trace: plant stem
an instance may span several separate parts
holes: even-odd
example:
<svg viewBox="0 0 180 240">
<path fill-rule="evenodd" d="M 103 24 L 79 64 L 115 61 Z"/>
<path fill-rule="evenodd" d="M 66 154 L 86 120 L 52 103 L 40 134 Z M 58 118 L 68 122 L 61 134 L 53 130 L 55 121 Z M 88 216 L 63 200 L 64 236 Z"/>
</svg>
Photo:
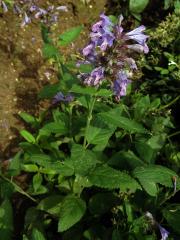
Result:
<svg viewBox="0 0 180 240">
<path fill-rule="evenodd" d="M 179 134 L 180 134 L 180 131 L 176 131 L 178 132 L 173 133 L 168 136 L 168 138 L 170 138 Z"/>
<path fill-rule="evenodd" d="M 158 111 L 161 110 L 162 110 L 170 106 L 175 103 L 175 102 L 179 100 L 180 96 L 180 95 L 178 96 L 170 102 L 167 104 L 159 108 Z"/>
<path fill-rule="evenodd" d="M 26 196 L 26 197 L 30 199 L 34 202 L 37 202 L 36 199 L 35 199 L 32 197 L 27 193 L 19 186 L 15 183 L 6 177 L 4 175 L 0 174 L 0 177 L 14 186 L 15 190 L 21 194 Z"/>
<path fill-rule="evenodd" d="M 86 142 L 86 135 L 90 125 L 90 123 L 92 119 L 92 114 L 94 106 L 96 99 L 96 98 L 97 97 L 93 96 L 90 101 L 89 111 L 86 124 L 85 134 L 84 138 L 83 147 L 86 148 L 87 147 Z"/>
</svg>

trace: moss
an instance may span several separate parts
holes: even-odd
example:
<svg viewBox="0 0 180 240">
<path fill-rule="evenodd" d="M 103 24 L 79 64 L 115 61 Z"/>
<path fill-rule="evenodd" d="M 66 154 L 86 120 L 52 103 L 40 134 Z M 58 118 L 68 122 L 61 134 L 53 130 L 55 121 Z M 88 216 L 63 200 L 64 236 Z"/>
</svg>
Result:
<svg viewBox="0 0 180 240">
<path fill-rule="evenodd" d="M 165 48 L 171 44 L 173 44 L 179 37 L 180 28 L 180 24 L 179 17 L 180 19 L 180 14 L 175 14 L 169 15 L 167 16 L 166 20 L 161 22 L 155 31 L 152 31 L 150 34 L 152 40 L 156 40 L 156 41 L 161 47 Z"/>
</svg>

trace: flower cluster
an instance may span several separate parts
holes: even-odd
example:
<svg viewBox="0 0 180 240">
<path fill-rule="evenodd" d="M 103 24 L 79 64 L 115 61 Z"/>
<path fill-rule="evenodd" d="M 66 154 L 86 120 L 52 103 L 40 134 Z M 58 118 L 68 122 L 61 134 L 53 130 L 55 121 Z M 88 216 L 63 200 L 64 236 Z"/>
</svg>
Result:
<svg viewBox="0 0 180 240">
<path fill-rule="evenodd" d="M 123 19 L 122 15 L 119 17 L 117 25 L 111 21 L 109 17 L 104 14 L 100 14 L 100 20 L 92 26 L 92 31 L 90 34 L 90 41 L 88 45 L 81 51 L 85 59 L 85 64 L 89 63 L 94 66 L 94 70 L 90 74 L 84 73 L 80 73 L 80 77 L 84 84 L 90 86 L 98 86 L 102 83 L 106 75 L 106 79 L 110 79 L 112 89 L 116 100 L 119 101 L 121 96 L 125 96 L 127 87 L 131 81 L 130 79 L 133 73 L 137 68 L 135 61 L 132 57 L 132 52 L 143 53 L 148 53 L 149 49 L 146 43 L 148 36 L 144 34 L 145 27 L 141 26 L 129 32 L 125 33 L 123 28 L 121 24 Z"/>
<path fill-rule="evenodd" d="M 38 19 L 42 22 L 50 26 L 50 25 L 57 22 L 59 17 L 59 11 L 62 11 L 67 12 L 68 10 L 66 6 L 60 6 L 56 7 L 53 5 L 48 6 L 47 9 L 42 8 L 37 5 L 37 0 L 22 0 L 15 2 L 13 5 L 13 12 L 18 15 L 23 17 L 23 20 L 21 24 L 21 27 L 23 27 L 28 24 L 34 19 Z M 0 4 L 4 13 L 8 11 L 8 8 L 5 2 L 6 1 L 0 1 Z"/>
<path fill-rule="evenodd" d="M 52 104 L 55 104 L 61 102 L 68 103 L 73 101 L 74 99 L 74 98 L 71 94 L 67 94 L 66 96 L 61 92 L 59 92 L 53 97 Z"/>
</svg>

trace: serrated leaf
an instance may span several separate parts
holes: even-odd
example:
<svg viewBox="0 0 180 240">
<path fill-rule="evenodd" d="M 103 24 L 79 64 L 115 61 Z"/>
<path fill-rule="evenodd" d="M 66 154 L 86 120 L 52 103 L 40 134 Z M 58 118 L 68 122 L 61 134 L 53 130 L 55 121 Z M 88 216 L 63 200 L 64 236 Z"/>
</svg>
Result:
<svg viewBox="0 0 180 240">
<path fill-rule="evenodd" d="M 108 111 L 110 112 L 101 113 L 99 114 L 103 121 L 108 124 L 113 125 L 117 127 L 119 127 L 123 129 L 132 133 L 147 133 L 147 130 L 139 123 L 133 120 L 122 116 L 117 115 L 112 111 Z"/>
<path fill-rule="evenodd" d="M 51 175 L 53 170 L 54 175 L 55 174 L 62 174 L 64 176 L 69 176 L 73 175 L 74 171 L 73 166 L 71 161 L 67 160 L 64 162 L 59 161 L 61 160 L 55 160 L 50 157 L 50 156 L 43 154 L 32 154 L 29 159 L 30 161 L 39 165 L 43 167 L 48 170 L 48 169 L 51 170 Z"/>
<path fill-rule="evenodd" d="M 20 132 L 21 136 L 25 139 L 30 143 L 35 143 L 36 141 L 33 135 L 29 132 L 25 130 L 21 130 Z"/>
<path fill-rule="evenodd" d="M 71 151 L 71 159 L 73 163 L 72 163 L 74 168 L 75 174 L 79 174 L 83 176 L 88 174 L 89 171 L 95 167 L 98 162 L 96 158 L 96 156 L 93 152 L 89 150 L 85 150 L 82 145 L 74 144 Z"/>
<path fill-rule="evenodd" d="M 173 171 L 165 167 L 157 165 L 150 165 L 152 166 L 141 167 L 137 167 L 133 172 L 134 177 L 136 177 L 140 182 L 144 188 L 150 195 L 155 196 L 155 190 L 156 192 L 154 185 L 158 183 L 164 185 L 164 186 L 173 188 L 173 177 L 176 176 L 177 178 L 177 174 Z M 148 190 L 148 186 L 152 188 Z"/>
<path fill-rule="evenodd" d="M 89 144 L 103 144 L 103 143 L 107 144 L 108 141 L 112 134 L 113 134 L 114 130 L 115 129 L 106 128 L 102 128 L 91 126 L 89 126 L 88 130 L 86 132 L 86 138 Z"/>
<path fill-rule="evenodd" d="M 50 214 L 57 216 L 59 216 L 60 212 L 60 208 L 63 201 L 64 197 L 59 195 L 54 195 L 50 196 L 41 200 L 37 207 L 37 209 L 41 209 L 40 210 L 48 212 Z"/>
<path fill-rule="evenodd" d="M 42 232 L 35 228 L 33 228 L 32 233 L 32 240 L 46 240 L 46 239 L 42 233 Z"/>
<path fill-rule="evenodd" d="M 10 240 L 12 239 L 13 227 L 13 210 L 10 201 L 7 199 L 5 199 L 0 206 L 0 238 L 4 240 Z"/>
<path fill-rule="evenodd" d="M 83 26 L 77 26 L 79 27 L 74 27 L 70 29 L 69 29 L 65 32 L 59 36 L 59 45 L 64 46 L 65 46 L 73 42 L 79 35 L 83 28 Z"/>
<path fill-rule="evenodd" d="M 131 177 L 127 174 L 119 171 L 107 166 L 97 166 L 93 171 L 89 173 L 88 178 L 90 182 L 94 185 L 99 187 L 111 189 L 120 188 L 121 191 L 125 191 L 128 189 L 135 191 L 137 189 L 141 189 L 140 185 L 136 182 L 136 180 Z"/>
<path fill-rule="evenodd" d="M 58 232 L 62 232 L 65 231 L 70 228 L 75 224 L 80 221 L 80 220 L 83 216 L 85 214 L 86 208 L 86 204 L 81 198 L 74 196 L 69 196 L 65 198 L 61 206 L 60 213 L 60 218 L 58 224 Z"/>
<path fill-rule="evenodd" d="M 129 3 L 129 8 L 131 12 L 135 13 L 139 13 L 143 12 L 143 11 L 146 7 L 149 2 L 149 0 L 130 0 Z"/>
<path fill-rule="evenodd" d="M 144 166 L 145 164 L 142 160 L 135 155 L 134 152 L 130 151 L 121 151 L 117 152 L 109 159 L 108 164 L 109 165 L 113 166 L 117 168 L 117 167 L 121 169 L 133 170 L 137 167 L 140 166 Z"/>
</svg>

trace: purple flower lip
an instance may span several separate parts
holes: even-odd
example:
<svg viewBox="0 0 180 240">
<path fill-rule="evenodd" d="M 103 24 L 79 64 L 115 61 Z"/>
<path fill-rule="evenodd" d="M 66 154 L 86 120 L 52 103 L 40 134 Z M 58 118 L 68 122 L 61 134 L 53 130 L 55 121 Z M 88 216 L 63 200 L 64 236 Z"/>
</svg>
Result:
<svg viewBox="0 0 180 240">
<path fill-rule="evenodd" d="M 171 232 L 169 232 L 159 224 L 158 225 L 161 235 L 161 238 L 162 236 L 161 240 L 166 240 L 168 237 L 170 233 Z"/>
<path fill-rule="evenodd" d="M 133 40 L 137 42 L 139 44 L 132 44 L 132 46 L 128 45 L 127 46 L 132 49 L 138 52 L 142 52 L 147 53 L 149 52 L 148 45 L 147 47 L 146 41 L 148 37 L 148 36 L 143 33 L 141 33 L 145 30 L 145 26 L 142 25 L 135 29 L 124 35 L 123 38 L 125 41 L 128 40 Z"/>
</svg>

